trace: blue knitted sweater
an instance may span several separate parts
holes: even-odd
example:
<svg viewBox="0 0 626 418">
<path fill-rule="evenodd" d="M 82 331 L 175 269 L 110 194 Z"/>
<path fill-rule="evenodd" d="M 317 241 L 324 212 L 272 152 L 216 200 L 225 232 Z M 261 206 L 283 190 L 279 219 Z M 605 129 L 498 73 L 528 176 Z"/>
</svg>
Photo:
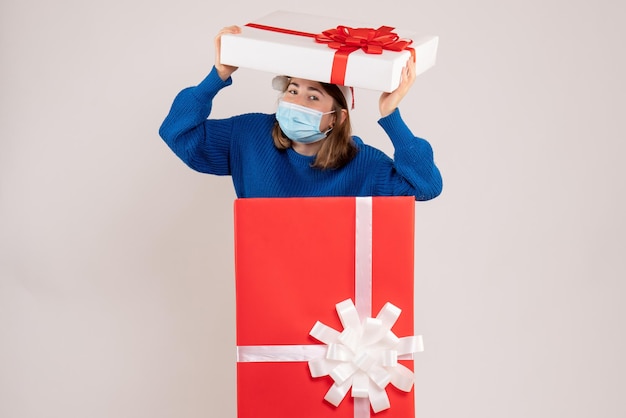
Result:
<svg viewBox="0 0 626 418">
<path fill-rule="evenodd" d="M 434 165 L 432 148 L 426 140 L 414 136 L 402 119 L 398 109 L 378 121 L 391 140 L 395 148 L 393 160 L 381 151 L 365 144 L 357 136 L 352 137 L 359 150 L 354 159 L 340 169 L 323 170 L 311 167 L 314 157 L 300 155 L 292 149 L 278 150 L 273 143 L 271 132 L 276 119 L 274 114 L 249 113 L 223 119 L 207 119 L 211 112 L 213 99 L 220 90 L 232 83 L 232 79 L 223 82 L 214 68 L 198 86 L 182 90 L 175 99 L 170 111 L 158 132 L 175 154 L 191 168 L 200 172 L 221 175 L 231 175 L 237 197 L 311 197 L 334 196 L 415 196 L 416 200 L 428 200 L 440 195 L 442 188 L 442 181 L 438 168 Z"/>
</svg>

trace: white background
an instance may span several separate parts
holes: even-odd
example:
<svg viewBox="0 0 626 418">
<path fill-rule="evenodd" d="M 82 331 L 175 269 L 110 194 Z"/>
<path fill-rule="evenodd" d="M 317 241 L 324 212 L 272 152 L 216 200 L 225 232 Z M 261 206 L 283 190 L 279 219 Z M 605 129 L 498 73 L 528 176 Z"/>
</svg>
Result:
<svg viewBox="0 0 626 418">
<path fill-rule="evenodd" d="M 416 416 L 497 418 L 582 417 L 623 418 L 626 414 L 626 352 L 624 296 L 626 292 L 625 116 L 624 2 L 614 1 L 476 1 L 446 0 L 434 2 L 317 1 L 305 3 L 231 0 L 227 2 L 120 0 L 3 0 L 0 9 L 0 414 L 2 418 L 85 417 L 94 418 L 235 417 L 234 306 L 232 203 L 235 198 L 230 178 L 195 174 L 174 156 L 158 136 L 158 128 L 178 90 L 201 81 L 213 64 L 213 37 L 222 26 L 245 23 L 278 9 L 334 16 L 441 36 L 437 66 L 420 76 L 400 109 L 415 134 L 430 140 L 446 183 L 441 197 L 416 205 L 416 331 L 425 336 L 426 350 L 416 360 Z M 218 95 L 214 116 L 225 116 L 250 111 L 272 111 L 276 98 L 268 74 L 240 68 L 233 86 Z M 389 154 L 392 146 L 377 124 L 377 93 L 357 90 L 354 132 Z"/>
</svg>

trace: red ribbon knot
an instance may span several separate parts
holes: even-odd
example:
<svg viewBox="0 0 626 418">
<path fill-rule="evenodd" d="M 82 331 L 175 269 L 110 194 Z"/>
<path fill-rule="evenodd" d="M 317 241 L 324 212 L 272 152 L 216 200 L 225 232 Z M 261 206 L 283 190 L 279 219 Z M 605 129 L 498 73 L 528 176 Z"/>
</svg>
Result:
<svg viewBox="0 0 626 418">
<path fill-rule="evenodd" d="M 330 48 L 341 50 L 341 49 L 353 51 L 360 49 L 369 54 L 382 54 L 382 50 L 400 51 L 404 50 L 413 42 L 410 40 L 400 39 L 398 35 L 393 32 L 394 27 L 382 26 L 378 29 L 370 28 L 353 28 L 341 25 L 334 28 L 326 30 L 314 37 L 317 43 L 326 43 Z"/>
</svg>

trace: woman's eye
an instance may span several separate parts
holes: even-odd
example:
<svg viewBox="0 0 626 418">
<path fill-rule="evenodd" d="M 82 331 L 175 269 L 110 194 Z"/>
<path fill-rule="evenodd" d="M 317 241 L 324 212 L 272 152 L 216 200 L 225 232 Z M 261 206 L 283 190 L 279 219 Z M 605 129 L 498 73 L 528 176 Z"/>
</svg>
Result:
<svg viewBox="0 0 626 418">
<path fill-rule="evenodd" d="M 320 99 L 316 96 L 309 96 L 309 100 L 311 100 L 316 101 Z"/>
</svg>

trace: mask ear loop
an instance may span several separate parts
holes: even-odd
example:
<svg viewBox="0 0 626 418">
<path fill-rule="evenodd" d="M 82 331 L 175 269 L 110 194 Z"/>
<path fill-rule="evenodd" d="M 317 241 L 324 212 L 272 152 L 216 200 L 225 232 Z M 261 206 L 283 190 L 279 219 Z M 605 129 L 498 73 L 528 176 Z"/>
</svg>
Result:
<svg viewBox="0 0 626 418">
<path fill-rule="evenodd" d="M 336 110 L 332 110 L 332 111 L 324 113 L 325 114 L 330 114 L 335 113 L 334 118 L 335 118 L 334 122 L 330 125 L 329 124 L 329 128 L 325 131 L 324 132 L 325 136 L 326 136 L 333 130 L 335 122 L 336 122 L 337 119 L 336 112 L 337 114 Z"/>
</svg>

